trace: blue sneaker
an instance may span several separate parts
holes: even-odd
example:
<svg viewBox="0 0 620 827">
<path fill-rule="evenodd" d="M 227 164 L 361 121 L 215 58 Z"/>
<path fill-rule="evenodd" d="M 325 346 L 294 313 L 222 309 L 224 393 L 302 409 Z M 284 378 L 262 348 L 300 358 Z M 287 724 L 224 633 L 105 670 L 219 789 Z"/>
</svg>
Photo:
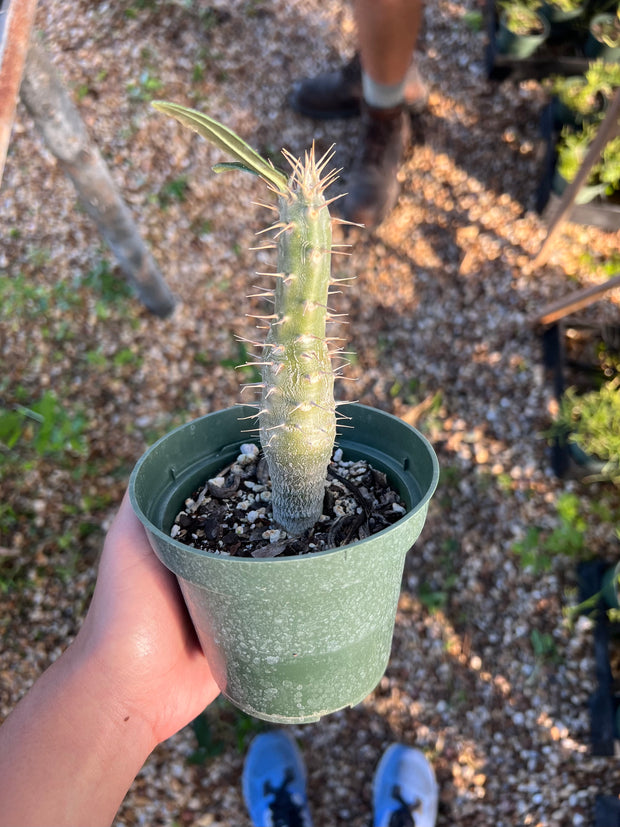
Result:
<svg viewBox="0 0 620 827">
<path fill-rule="evenodd" d="M 421 751 L 399 744 L 392 744 L 384 753 L 377 767 L 373 783 L 373 806 L 374 816 L 373 827 L 435 827 L 438 803 L 438 788 L 433 769 Z"/>
<path fill-rule="evenodd" d="M 254 827 L 312 827 L 306 794 L 306 772 L 302 756 L 293 738 L 280 729 L 255 736 L 250 746 L 245 760 L 242 778 L 243 795 Z"/>
</svg>

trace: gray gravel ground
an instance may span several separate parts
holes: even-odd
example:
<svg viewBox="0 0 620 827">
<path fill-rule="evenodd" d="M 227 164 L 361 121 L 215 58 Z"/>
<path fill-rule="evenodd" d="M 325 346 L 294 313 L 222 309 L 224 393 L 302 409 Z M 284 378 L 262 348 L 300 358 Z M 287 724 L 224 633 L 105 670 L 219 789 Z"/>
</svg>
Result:
<svg viewBox="0 0 620 827">
<path fill-rule="evenodd" d="M 355 231 L 351 258 L 338 260 L 339 274 L 358 276 L 339 301 L 354 358 L 340 396 L 384 408 L 418 424 L 436 446 L 443 474 L 425 529 L 406 565 L 391 662 L 379 687 L 362 704 L 295 731 L 306 757 L 316 825 L 368 825 L 372 774 L 383 749 L 396 739 L 422 748 L 435 766 L 441 792 L 438 824 L 483 827 L 592 825 L 595 795 L 620 793 L 618 760 L 590 754 L 588 701 L 594 686 L 591 624 L 586 618 L 569 626 L 564 611 L 575 602 L 575 555 L 544 552 L 559 522 L 558 503 L 574 492 L 585 524 L 585 558 L 617 554 L 615 526 L 620 503 L 614 489 L 554 478 L 541 432 L 549 422 L 552 397 L 541 370 L 540 341 L 529 320 L 546 302 L 607 277 L 601 267 L 619 248 L 619 235 L 567 223 L 544 271 L 531 266 L 546 226 L 533 210 L 542 161 L 538 117 L 547 97 L 539 82 L 488 82 L 484 65 L 485 34 L 470 27 L 475 3 L 440 1 L 428 7 L 419 64 L 432 89 L 428 109 L 416 122 L 416 141 L 401 170 L 402 196 L 391 217 L 373 234 Z M 37 26 L 180 304 L 172 318 L 157 321 L 132 299 L 111 299 L 92 287 L 109 256 L 23 110 L 19 109 L 0 197 L 2 297 L 0 338 L 5 369 L 1 385 L 2 405 L 25 404 L 53 388 L 69 409 L 83 408 L 85 451 L 74 461 L 28 455 L 2 474 L 0 718 L 74 635 L 88 603 L 103 532 L 120 498 L 130 469 L 148 443 L 177 423 L 238 401 L 239 377 L 230 366 L 240 357 L 234 334 L 249 336 L 252 274 L 265 268 L 267 254 L 249 251 L 265 221 L 260 184 L 243 176 L 213 176 L 209 167 L 220 158 L 216 150 L 149 108 L 149 96 L 195 105 L 230 125 L 261 151 L 304 151 L 313 139 L 324 149 L 335 141 L 343 191 L 357 135 L 354 122 L 313 123 L 290 112 L 285 99 L 292 82 L 352 53 L 354 31 L 348 3 L 311 0 L 140 0 L 47 0 L 39 5 Z M 244 742 L 258 726 L 219 703 L 209 714 L 212 736 L 224 750 L 199 764 L 187 762 L 197 743 L 189 727 L 154 752 L 118 812 L 117 825 L 227 826 L 248 824 L 239 791 Z M 535 527 L 534 567 L 514 550 Z M 617 292 L 589 312 L 617 318 Z M 9 284 L 18 284 L 21 299 L 10 299 Z"/>
</svg>

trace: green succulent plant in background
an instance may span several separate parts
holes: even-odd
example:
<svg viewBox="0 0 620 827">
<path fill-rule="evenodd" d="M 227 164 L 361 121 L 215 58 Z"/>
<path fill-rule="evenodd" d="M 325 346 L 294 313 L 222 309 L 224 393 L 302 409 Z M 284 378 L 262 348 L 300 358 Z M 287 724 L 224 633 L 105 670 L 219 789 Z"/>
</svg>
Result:
<svg viewBox="0 0 620 827">
<path fill-rule="evenodd" d="M 275 285 L 260 294 L 273 305 L 268 315 L 258 316 L 259 326 L 267 330 L 264 342 L 250 342 L 262 350 L 257 365 L 261 367 L 262 381 L 253 385 L 260 394 L 258 416 L 261 446 L 267 460 L 272 482 L 273 519 L 291 535 L 301 534 L 321 517 L 327 468 L 332 456 L 336 434 L 337 404 L 334 399 L 334 380 L 339 371 L 332 366 L 332 357 L 343 350 L 327 335 L 326 326 L 333 317 L 327 303 L 332 283 L 331 260 L 334 251 L 332 241 L 332 221 L 325 192 L 338 173 L 325 171 L 332 158 L 331 150 L 320 159 L 315 158 L 314 147 L 302 161 L 283 151 L 293 171 L 288 177 L 263 158 L 231 130 L 202 113 L 173 103 L 158 101 L 152 105 L 205 137 L 232 158 L 232 162 L 216 165 L 215 171 L 240 170 L 259 175 L 276 197 L 278 218 L 267 231 L 272 235 L 264 247 L 277 249 L 276 272 L 263 275 Z"/>
<path fill-rule="evenodd" d="M 620 377 L 615 377 L 598 388 L 579 395 L 574 387 L 567 389 L 562 398 L 557 416 L 547 433 L 550 438 L 572 443 L 587 455 L 600 460 L 603 464 L 598 478 L 609 480 L 616 485 L 620 485 Z"/>
<path fill-rule="evenodd" d="M 508 28 L 513 32 L 520 35 L 526 35 L 540 32 L 545 24 L 541 21 L 540 14 L 541 3 L 536 0 L 519 0 L 519 2 L 512 2 L 512 0 L 505 0 L 497 4 L 499 8 Z"/>
<path fill-rule="evenodd" d="M 610 15 L 608 20 L 601 20 L 598 24 L 597 36 L 600 41 L 606 45 L 613 48 L 620 46 L 620 4 L 614 15 Z"/>
</svg>

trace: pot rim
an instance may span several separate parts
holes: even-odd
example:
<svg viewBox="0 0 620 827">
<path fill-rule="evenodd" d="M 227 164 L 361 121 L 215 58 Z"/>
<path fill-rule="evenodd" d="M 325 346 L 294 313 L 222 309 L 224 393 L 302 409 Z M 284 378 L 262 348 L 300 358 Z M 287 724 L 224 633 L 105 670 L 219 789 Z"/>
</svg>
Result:
<svg viewBox="0 0 620 827">
<path fill-rule="evenodd" d="M 181 552 L 194 556 L 226 562 L 233 561 L 237 564 L 276 564 L 287 565 L 298 564 L 320 557 L 324 557 L 357 549 L 388 533 L 403 527 L 410 520 L 426 508 L 437 487 L 439 480 L 439 464 L 434 450 L 429 440 L 416 428 L 390 413 L 374 407 L 352 402 L 346 404 L 356 408 L 373 412 L 393 420 L 412 430 L 425 449 L 431 462 L 432 472 L 430 482 L 423 491 L 420 485 L 421 498 L 401 518 L 389 526 L 365 538 L 346 545 L 319 551 L 283 557 L 261 558 L 228 556 L 195 548 L 182 543 L 160 529 L 147 515 L 139 504 L 135 489 L 135 484 L 144 463 L 150 454 L 173 435 L 192 424 L 219 413 L 230 412 L 244 406 L 233 406 L 215 411 L 209 413 L 176 427 L 162 436 L 145 451 L 135 465 L 129 478 L 129 496 L 133 511 L 146 529 Z M 342 446 L 346 452 L 347 433 L 341 435 Z M 245 442 L 261 445 L 256 439 L 248 438 Z"/>
</svg>

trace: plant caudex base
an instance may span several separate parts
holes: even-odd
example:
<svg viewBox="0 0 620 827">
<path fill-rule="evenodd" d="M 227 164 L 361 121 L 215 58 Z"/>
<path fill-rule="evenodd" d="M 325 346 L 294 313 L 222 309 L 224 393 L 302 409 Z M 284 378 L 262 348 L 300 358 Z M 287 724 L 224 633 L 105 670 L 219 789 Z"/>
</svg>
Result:
<svg viewBox="0 0 620 827">
<path fill-rule="evenodd" d="M 351 426 L 337 442 L 348 460 L 366 459 L 376 468 L 386 473 L 410 510 L 401 520 L 378 534 L 345 547 L 296 557 L 263 559 L 225 557 L 195 550 L 169 537 L 170 528 L 186 497 L 236 456 L 241 443 L 250 441 L 242 431 L 247 424 L 238 420 L 249 412 L 236 407 L 202 417 L 170 433 L 149 449 L 135 467 L 130 483 L 131 502 L 159 559 L 176 574 L 199 639 L 225 697 L 247 713 L 277 723 L 311 722 L 340 708 L 357 704 L 375 688 L 388 663 L 405 555 L 420 534 L 438 477 L 437 459 L 430 445 L 420 433 L 392 415 L 356 404 L 345 408 Z"/>
</svg>

